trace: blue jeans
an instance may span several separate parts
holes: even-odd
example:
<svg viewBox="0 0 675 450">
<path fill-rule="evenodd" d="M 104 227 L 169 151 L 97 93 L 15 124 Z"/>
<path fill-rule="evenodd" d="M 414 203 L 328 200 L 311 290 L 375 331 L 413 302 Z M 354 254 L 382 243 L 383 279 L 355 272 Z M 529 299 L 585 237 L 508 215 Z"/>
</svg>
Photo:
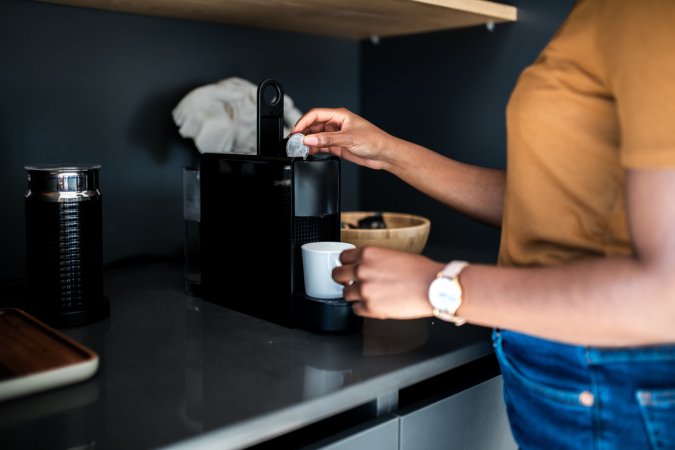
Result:
<svg viewBox="0 0 675 450">
<path fill-rule="evenodd" d="M 493 342 L 503 375 L 505 400 L 512 432 L 516 441 L 521 449 L 604 449 L 675 449 L 675 345 L 611 349 L 568 345 L 505 330 L 494 330 Z"/>
</svg>

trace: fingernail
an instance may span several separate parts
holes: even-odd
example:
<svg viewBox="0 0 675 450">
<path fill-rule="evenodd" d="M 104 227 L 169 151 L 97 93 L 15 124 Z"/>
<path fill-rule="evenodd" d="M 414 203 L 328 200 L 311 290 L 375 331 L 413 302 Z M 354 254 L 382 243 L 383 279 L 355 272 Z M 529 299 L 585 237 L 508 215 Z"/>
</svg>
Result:
<svg viewBox="0 0 675 450">
<path fill-rule="evenodd" d="M 319 141 L 317 137 L 313 136 L 306 136 L 303 141 L 304 144 L 308 146 L 315 146 L 319 144 Z"/>
</svg>

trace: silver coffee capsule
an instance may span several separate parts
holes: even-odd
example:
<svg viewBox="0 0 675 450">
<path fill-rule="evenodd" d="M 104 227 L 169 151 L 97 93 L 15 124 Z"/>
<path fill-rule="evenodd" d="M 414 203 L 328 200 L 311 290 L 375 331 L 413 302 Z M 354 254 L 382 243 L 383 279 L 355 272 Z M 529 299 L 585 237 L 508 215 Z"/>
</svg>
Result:
<svg viewBox="0 0 675 450">
<path fill-rule="evenodd" d="M 301 157 L 305 160 L 309 154 L 309 147 L 303 143 L 304 137 L 303 133 L 295 133 L 289 137 L 286 146 L 287 157 Z"/>
</svg>

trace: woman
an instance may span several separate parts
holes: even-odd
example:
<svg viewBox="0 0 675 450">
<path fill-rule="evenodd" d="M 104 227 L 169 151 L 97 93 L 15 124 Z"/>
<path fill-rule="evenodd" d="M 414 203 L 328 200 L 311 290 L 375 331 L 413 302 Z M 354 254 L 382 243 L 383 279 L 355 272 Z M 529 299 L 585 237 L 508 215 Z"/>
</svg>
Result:
<svg viewBox="0 0 675 450">
<path fill-rule="evenodd" d="M 565 23 L 537 60 L 521 75 L 507 108 L 508 149 L 507 172 L 466 165 L 390 135 L 355 114 L 342 109 L 314 109 L 300 119 L 292 132 L 302 132 L 312 153 L 327 152 L 372 169 L 387 170 L 419 190 L 466 215 L 503 228 L 498 266 L 455 262 L 448 265 L 419 256 L 374 247 L 344 251 L 333 278 L 345 285 L 344 294 L 356 313 L 365 317 L 405 319 L 436 315 L 447 320 L 495 327 L 494 341 L 504 378 L 505 398 L 514 437 L 521 448 L 675 448 L 675 266 L 675 1 L 579 0 Z"/>
</svg>

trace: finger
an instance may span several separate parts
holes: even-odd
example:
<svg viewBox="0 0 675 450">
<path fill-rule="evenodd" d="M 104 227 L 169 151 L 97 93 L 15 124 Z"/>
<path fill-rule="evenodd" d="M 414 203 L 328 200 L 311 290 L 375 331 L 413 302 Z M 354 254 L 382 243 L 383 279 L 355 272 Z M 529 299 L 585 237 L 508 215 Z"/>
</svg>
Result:
<svg viewBox="0 0 675 450">
<path fill-rule="evenodd" d="M 340 126 L 346 117 L 343 111 L 327 108 L 315 108 L 306 113 L 303 117 L 301 117 L 293 128 L 292 132 L 295 133 L 308 129 L 313 124 L 319 122 L 336 122 Z"/>
<path fill-rule="evenodd" d="M 366 302 L 354 302 L 352 305 L 352 309 L 356 315 L 363 317 L 377 319 L 385 319 L 386 317 L 382 315 L 378 315 L 372 312 L 368 307 Z"/>
<path fill-rule="evenodd" d="M 313 155 L 321 153 L 334 155 L 335 156 L 342 158 L 343 149 L 338 147 L 322 148 L 313 147 L 309 147 L 309 155 Z"/>
<path fill-rule="evenodd" d="M 315 123 L 311 125 L 308 128 L 303 131 L 303 134 L 308 135 L 318 133 L 325 131 L 325 124 L 323 123 Z"/>
<path fill-rule="evenodd" d="M 323 131 L 331 132 L 332 131 L 340 131 L 341 127 L 341 126 L 333 122 L 328 122 L 324 124 L 324 129 Z"/>
<path fill-rule="evenodd" d="M 346 301 L 353 302 L 358 302 L 363 301 L 363 299 L 360 291 L 361 287 L 360 283 L 356 282 L 352 284 L 344 287 L 343 292 L 343 297 Z"/>
<path fill-rule="evenodd" d="M 364 306 L 363 302 L 354 302 L 352 305 L 352 309 L 355 314 L 362 317 L 367 316 L 368 312 L 366 308 Z"/>
<path fill-rule="evenodd" d="M 309 154 L 313 155 L 319 153 L 327 153 L 348 160 L 352 160 L 350 153 L 342 147 L 332 146 L 330 147 L 322 147 L 324 148 L 316 147 L 309 147 Z"/>
<path fill-rule="evenodd" d="M 352 265 L 345 265 L 334 268 L 332 272 L 332 277 L 336 282 L 344 285 L 349 286 L 353 285 L 356 280 L 354 266 Z"/>
<path fill-rule="evenodd" d="M 342 251 L 339 257 L 340 261 L 343 265 L 353 264 L 361 260 L 362 250 L 361 248 L 355 248 L 351 249 L 347 249 Z"/>
<path fill-rule="evenodd" d="M 342 131 L 336 131 L 332 132 L 322 132 L 305 136 L 303 143 L 310 147 L 328 147 L 335 146 L 347 148 L 351 146 L 353 142 L 352 134 Z"/>
</svg>

